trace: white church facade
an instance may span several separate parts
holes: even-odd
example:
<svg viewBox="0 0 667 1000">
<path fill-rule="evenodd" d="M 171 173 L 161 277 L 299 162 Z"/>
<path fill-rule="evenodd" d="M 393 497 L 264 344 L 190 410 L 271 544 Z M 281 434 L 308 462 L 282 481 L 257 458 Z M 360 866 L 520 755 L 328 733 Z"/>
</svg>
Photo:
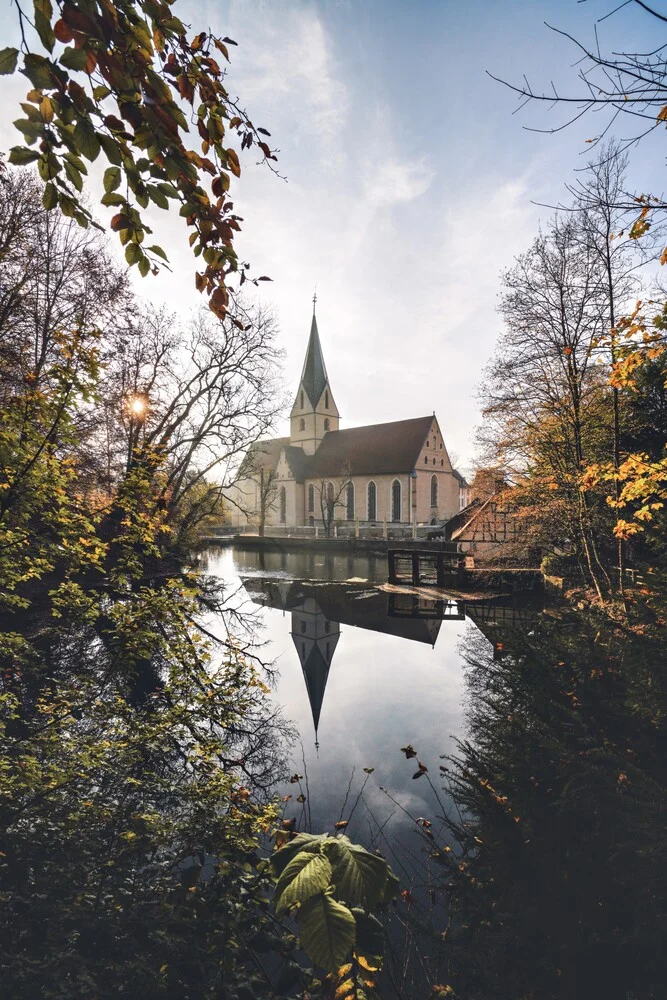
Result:
<svg viewBox="0 0 667 1000">
<path fill-rule="evenodd" d="M 453 469 L 435 413 L 406 420 L 340 429 L 340 416 L 326 369 L 314 311 L 302 374 L 291 411 L 289 436 L 259 441 L 252 446 L 241 465 L 238 482 L 228 495 L 231 522 L 235 526 L 287 526 L 346 524 L 374 525 L 392 522 L 406 525 L 439 523 L 457 514 L 461 505 L 461 490 L 468 487 L 462 476 Z"/>
</svg>

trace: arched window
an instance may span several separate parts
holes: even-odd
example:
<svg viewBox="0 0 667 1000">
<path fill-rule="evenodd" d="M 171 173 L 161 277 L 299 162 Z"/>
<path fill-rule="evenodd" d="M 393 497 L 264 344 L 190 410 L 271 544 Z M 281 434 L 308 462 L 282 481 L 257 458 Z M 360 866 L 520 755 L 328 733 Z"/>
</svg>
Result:
<svg viewBox="0 0 667 1000">
<path fill-rule="evenodd" d="M 377 492 L 375 483 L 372 481 L 368 483 L 367 490 L 367 519 L 370 521 L 376 521 L 377 509 L 376 496 Z"/>
<path fill-rule="evenodd" d="M 300 408 L 304 410 L 304 393 L 305 392 L 301 391 L 300 396 Z"/>
<path fill-rule="evenodd" d="M 354 520 L 355 516 L 355 496 L 354 485 L 351 481 L 347 486 L 346 493 L 346 514 L 347 520 Z"/>
<path fill-rule="evenodd" d="M 286 521 L 286 492 L 285 487 L 281 487 L 280 492 L 280 523 L 285 525 Z"/>
<path fill-rule="evenodd" d="M 424 463 L 427 464 L 428 464 L 428 456 L 425 456 L 424 459 Z"/>
<path fill-rule="evenodd" d="M 326 390 L 325 393 L 325 398 L 324 405 L 327 410 L 329 407 L 329 397 L 328 390 Z"/>
<path fill-rule="evenodd" d="M 437 464 L 436 463 L 436 458 L 434 457 L 432 461 L 433 465 Z"/>
<path fill-rule="evenodd" d="M 305 421 L 302 417 L 299 421 L 299 431 L 304 431 L 305 429 Z"/>
<path fill-rule="evenodd" d="M 391 490 L 391 501 L 392 521 L 396 522 L 400 522 L 401 518 L 401 482 L 396 478 L 392 483 Z"/>
<path fill-rule="evenodd" d="M 444 466 L 444 459 L 441 459 L 441 466 Z"/>
<path fill-rule="evenodd" d="M 314 511 L 314 485 L 309 483 L 308 490 L 308 511 L 310 512 Z"/>
<path fill-rule="evenodd" d="M 330 428 L 330 425 L 329 418 L 325 418 L 324 423 L 324 432 L 328 432 Z"/>
<path fill-rule="evenodd" d="M 431 507 L 437 507 L 438 503 L 438 479 L 436 475 L 433 475 L 431 479 Z"/>
</svg>

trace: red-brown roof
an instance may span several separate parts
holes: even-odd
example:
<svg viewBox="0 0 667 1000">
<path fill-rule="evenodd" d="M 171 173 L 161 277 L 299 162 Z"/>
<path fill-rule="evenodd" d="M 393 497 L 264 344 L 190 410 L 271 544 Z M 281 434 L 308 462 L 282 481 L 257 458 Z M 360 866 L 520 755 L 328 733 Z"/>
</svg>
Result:
<svg viewBox="0 0 667 1000">
<path fill-rule="evenodd" d="M 309 460 L 306 474 L 307 478 L 318 478 L 322 476 L 359 475 L 375 475 L 411 472 L 416 468 L 421 451 L 434 419 L 432 415 L 423 417 L 334 431 L 326 433 L 317 451 Z"/>
</svg>

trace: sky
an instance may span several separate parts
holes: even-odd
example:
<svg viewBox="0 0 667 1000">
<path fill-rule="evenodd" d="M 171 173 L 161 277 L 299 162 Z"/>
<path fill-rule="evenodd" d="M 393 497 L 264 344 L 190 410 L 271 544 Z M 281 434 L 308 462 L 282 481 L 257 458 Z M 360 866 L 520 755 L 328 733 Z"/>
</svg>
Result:
<svg viewBox="0 0 667 1000">
<path fill-rule="evenodd" d="M 591 151 L 585 140 L 600 130 L 599 120 L 589 118 L 555 134 L 540 134 L 525 127 L 554 127 L 564 120 L 563 110 L 538 104 L 516 113 L 517 97 L 486 73 L 519 83 L 524 72 L 537 90 L 553 81 L 561 91 L 578 93 L 574 45 L 545 27 L 545 21 L 593 45 L 594 23 L 617 5 L 607 0 L 197 0 L 176 0 L 175 10 L 186 23 L 235 39 L 227 85 L 278 147 L 281 178 L 255 163 L 256 156 L 246 153 L 233 199 L 244 224 L 236 248 L 255 273 L 272 277 L 256 294 L 275 314 L 284 355 L 284 385 L 295 394 L 306 347 L 315 287 L 319 330 L 330 381 L 344 427 L 436 413 L 451 456 L 467 472 L 475 459 L 474 431 L 480 420 L 477 388 L 502 326 L 496 311 L 501 274 L 529 244 L 564 194 Z M 136 280 L 137 293 L 158 305 L 167 304 L 185 323 L 200 302 L 182 220 L 154 211 L 155 236 L 168 251 L 173 272 Z M 597 25 L 604 48 L 653 47 L 656 21 L 628 7 Z M 629 186 L 661 194 L 663 157 L 656 150 L 657 135 L 632 158 Z M 0 149 L 21 141 L 11 124 L 27 84 L 22 77 L 4 78 L 0 120 Z M 14 7 L 3 21 L 4 45 L 16 40 Z M 626 121 L 616 133 L 630 132 Z"/>
</svg>

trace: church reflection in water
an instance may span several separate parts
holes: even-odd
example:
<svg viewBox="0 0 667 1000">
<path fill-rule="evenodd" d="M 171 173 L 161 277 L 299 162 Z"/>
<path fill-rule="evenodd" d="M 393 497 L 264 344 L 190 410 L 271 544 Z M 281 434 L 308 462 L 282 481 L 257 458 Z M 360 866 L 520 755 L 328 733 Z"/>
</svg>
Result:
<svg viewBox="0 0 667 1000">
<path fill-rule="evenodd" d="M 441 627 L 449 621 L 472 620 L 493 645 L 495 657 L 500 658 L 508 650 L 514 630 L 529 628 L 539 610 L 533 605 L 523 606 L 501 599 L 479 600 L 447 599 L 419 591 L 392 589 L 388 590 L 351 582 L 307 581 L 255 576 L 242 578 L 243 585 L 254 603 L 291 613 L 291 636 L 301 664 L 311 709 L 316 738 L 329 673 L 343 625 L 382 633 L 435 647 Z"/>
</svg>

